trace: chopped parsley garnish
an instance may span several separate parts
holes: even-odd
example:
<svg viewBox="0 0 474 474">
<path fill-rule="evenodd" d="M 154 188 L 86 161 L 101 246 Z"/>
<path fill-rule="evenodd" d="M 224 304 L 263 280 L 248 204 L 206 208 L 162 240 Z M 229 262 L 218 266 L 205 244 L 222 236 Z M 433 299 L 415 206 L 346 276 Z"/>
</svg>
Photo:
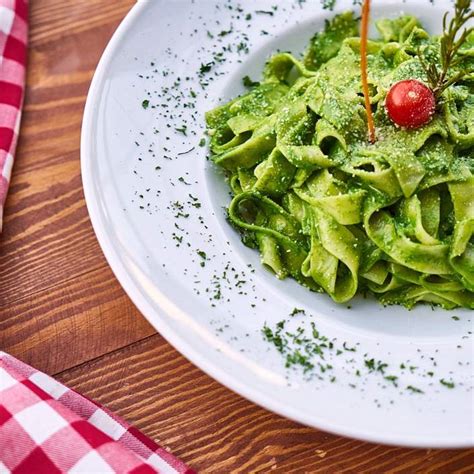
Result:
<svg viewBox="0 0 474 474">
<path fill-rule="evenodd" d="M 200 256 L 203 261 L 200 262 L 200 266 L 203 267 L 205 266 L 205 261 L 207 260 L 207 256 L 206 252 L 205 252 L 201 250 L 197 250 L 196 253 Z"/>
<path fill-rule="evenodd" d="M 289 368 L 294 365 L 298 365 L 303 367 L 304 372 L 308 372 L 310 370 L 314 368 L 314 364 L 311 363 L 308 356 L 304 355 L 297 349 L 292 353 L 287 354 L 286 359 L 285 367 Z"/>
<path fill-rule="evenodd" d="M 260 83 L 256 81 L 254 81 L 247 75 L 248 76 L 244 76 L 242 80 L 243 81 L 243 85 L 248 88 L 254 87 L 260 85 Z"/>
<path fill-rule="evenodd" d="M 212 62 L 211 62 L 204 64 L 202 63 L 199 70 L 199 73 L 202 75 L 210 71 L 211 71 L 212 67 L 214 63 Z"/>
<path fill-rule="evenodd" d="M 185 155 L 189 153 L 195 149 L 195 147 L 193 147 L 183 152 L 177 153 L 178 156 L 183 155 Z"/>
<path fill-rule="evenodd" d="M 182 127 L 175 127 L 175 130 L 180 133 L 181 133 L 186 136 L 187 134 L 187 126 L 185 125 L 180 126 Z"/>
<path fill-rule="evenodd" d="M 230 30 L 223 30 L 220 32 L 218 34 L 219 37 L 223 37 L 228 35 L 233 32 L 233 26 L 232 26 L 228 29 Z"/>
<path fill-rule="evenodd" d="M 344 342 L 343 345 L 343 349 L 346 351 L 352 352 L 356 352 L 356 347 L 349 347 L 347 346 L 347 342 Z"/>
<path fill-rule="evenodd" d="M 190 185 L 190 183 L 186 182 L 187 181 L 183 178 L 185 177 L 179 177 L 178 180 L 179 181 L 184 184 L 186 185 Z"/>
<path fill-rule="evenodd" d="M 375 370 L 375 361 L 372 357 L 372 359 L 364 361 L 365 366 L 371 371 Z"/>
<path fill-rule="evenodd" d="M 322 3 L 323 9 L 333 10 L 336 2 L 336 0 L 322 0 Z"/>
<path fill-rule="evenodd" d="M 262 330 L 264 336 L 268 342 L 272 342 L 280 353 L 283 353 L 287 343 L 283 340 L 281 336 L 281 332 L 284 326 L 284 320 L 278 324 L 275 333 L 265 324 Z"/>
<path fill-rule="evenodd" d="M 451 381 L 447 381 L 444 379 L 440 379 L 440 383 L 446 387 L 450 389 L 453 389 L 455 387 L 455 383 Z"/>
<path fill-rule="evenodd" d="M 396 388 L 398 385 L 397 383 L 398 377 L 393 375 L 384 376 L 385 380 L 390 381 Z"/>
<path fill-rule="evenodd" d="M 424 392 L 420 389 L 411 385 L 409 385 L 405 388 L 408 390 L 412 392 L 412 393 L 423 394 Z"/>
</svg>

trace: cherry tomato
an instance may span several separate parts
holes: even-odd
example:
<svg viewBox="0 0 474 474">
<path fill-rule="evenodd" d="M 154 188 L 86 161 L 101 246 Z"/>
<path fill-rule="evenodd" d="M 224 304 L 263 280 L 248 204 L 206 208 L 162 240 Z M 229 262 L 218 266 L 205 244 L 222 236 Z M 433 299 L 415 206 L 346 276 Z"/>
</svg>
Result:
<svg viewBox="0 0 474 474">
<path fill-rule="evenodd" d="M 434 114 L 436 105 L 434 95 L 431 89 L 418 80 L 404 80 L 394 84 L 391 88 L 386 99 L 385 106 L 389 117 L 396 125 L 407 128 L 417 128 L 429 122 Z"/>
</svg>

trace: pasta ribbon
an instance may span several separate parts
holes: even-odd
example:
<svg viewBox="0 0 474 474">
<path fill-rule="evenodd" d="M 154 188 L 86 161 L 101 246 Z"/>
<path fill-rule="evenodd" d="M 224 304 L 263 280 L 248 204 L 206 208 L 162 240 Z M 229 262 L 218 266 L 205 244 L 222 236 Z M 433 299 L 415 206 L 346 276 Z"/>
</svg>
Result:
<svg viewBox="0 0 474 474">
<path fill-rule="evenodd" d="M 262 263 L 279 278 L 292 277 L 313 291 L 325 291 L 336 303 L 346 303 L 358 294 L 372 294 L 383 304 L 402 304 L 409 308 L 419 303 L 438 305 L 448 309 L 459 307 L 474 308 L 474 72 L 442 93 L 440 108 L 429 123 L 417 129 L 399 129 L 388 119 L 384 103 L 388 90 L 395 82 L 405 79 L 426 80 L 417 52 L 420 47 L 436 56 L 439 46 L 439 37 L 429 35 L 415 17 L 408 15 L 376 22 L 381 38 L 368 41 L 367 51 L 369 99 L 377 132 L 377 143 L 368 144 L 366 138 L 366 115 L 360 77 L 360 43 L 357 20 L 352 13 L 344 13 L 327 22 L 325 30 L 314 35 L 303 57 L 297 57 L 288 52 L 277 53 L 266 62 L 261 82 L 249 91 L 206 114 L 212 161 L 226 171 L 233 197 L 228 210 L 228 220 L 240 233 L 245 244 L 260 251 Z M 464 66 L 474 68 L 474 34 L 470 34 L 459 52 Z"/>
</svg>

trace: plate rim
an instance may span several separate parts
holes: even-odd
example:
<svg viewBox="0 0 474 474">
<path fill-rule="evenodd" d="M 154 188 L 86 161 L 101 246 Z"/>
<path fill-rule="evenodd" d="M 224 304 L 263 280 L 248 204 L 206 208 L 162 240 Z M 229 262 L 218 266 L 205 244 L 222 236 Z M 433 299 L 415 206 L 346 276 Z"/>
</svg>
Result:
<svg viewBox="0 0 474 474">
<path fill-rule="evenodd" d="M 166 312 L 161 305 L 160 314 L 150 305 L 142 295 L 139 287 L 130 277 L 112 243 L 102 219 L 99 203 L 94 188 L 91 162 L 95 159 L 92 148 L 95 118 L 97 111 L 98 97 L 105 81 L 107 69 L 118 49 L 119 44 L 126 38 L 127 33 L 134 23 L 136 18 L 148 7 L 148 2 L 138 0 L 123 19 L 109 41 L 98 63 L 88 92 L 82 120 L 80 147 L 81 175 L 86 205 L 94 232 L 107 262 L 121 286 L 139 311 L 168 343 L 193 364 L 213 379 L 244 398 L 261 407 L 306 426 L 341 436 L 378 444 L 411 448 L 473 448 L 474 442 L 466 438 L 459 439 L 438 437 L 430 439 L 376 432 L 327 422 L 323 420 L 318 421 L 316 415 L 309 420 L 293 407 L 275 400 L 270 396 L 243 383 L 214 364 L 211 359 L 197 351 L 166 323 L 161 313 Z"/>
</svg>

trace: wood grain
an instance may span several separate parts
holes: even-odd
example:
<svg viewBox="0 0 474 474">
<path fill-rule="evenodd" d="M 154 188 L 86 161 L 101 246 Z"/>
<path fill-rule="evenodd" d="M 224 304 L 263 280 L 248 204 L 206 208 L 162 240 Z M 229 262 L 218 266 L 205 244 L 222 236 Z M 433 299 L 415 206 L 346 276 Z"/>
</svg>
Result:
<svg viewBox="0 0 474 474">
<path fill-rule="evenodd" d="M 169 346 L 140 315 L 118 284 L 107 265 L 94 236 L 85 207 L 80 178 L 79 143 L 83 106 L 94 68 L 106 44 L 119 22 L 133 4 L 133 0 L 35 0 L 31 5 L 31 27 L 27 92 L 19 148 L 5 214 L 4 232 L 0 237 L 0 348 L 45 371 L 117 412 L 202 472 L 334 472 L 359 473 L 402 472 L 465 473 L 474 471 L 474 450 L 418 450 L 379 446 L 343 438 L 299 425 L 259 408 L 223 387 L 196 368 Z"/>
</svg>

